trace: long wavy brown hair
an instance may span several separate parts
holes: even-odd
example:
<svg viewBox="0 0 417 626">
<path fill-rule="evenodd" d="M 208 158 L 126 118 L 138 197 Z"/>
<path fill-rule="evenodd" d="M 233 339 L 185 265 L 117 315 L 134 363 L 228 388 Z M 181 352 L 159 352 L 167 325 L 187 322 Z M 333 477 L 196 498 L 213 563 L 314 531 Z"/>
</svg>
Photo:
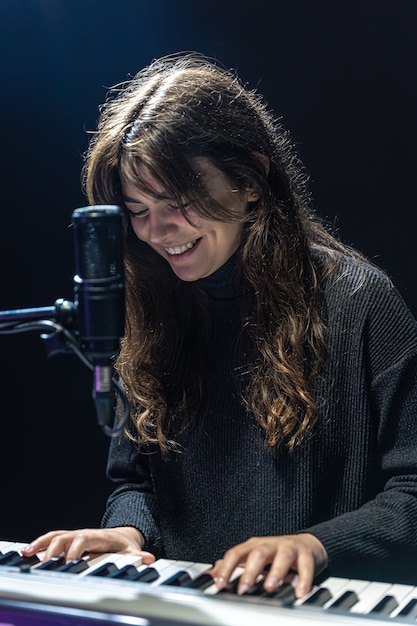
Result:
<svg viewBox="0 0 417 626">
<path fill-rule="evenodd" d="M 156 60 L 130 80 L 112 89 L 101 109 L 97 129 L 90 143 L 83 172 L 89 204 L 122 204 L 120 174 L 147 194 L 154 192 L 139 175 L 145 168 L 177 202 L 192 201 L 194 211 L 207 218 L 230 222 L 239 218 L 210 198 L 192 163 L 201 156 L 227 175 L 237 189 L 254 188 L 260 199 L 249 207 L 237 256 L 246 305 L 242 310 L 241 339 L 245 344 L 246 362 L 238 363 L 246 381 L 241 387 L 243 404 L 265 431 L 266 441 L 274 450 L 284 443 L 292 450 L 312 429 L 317 418 L 317 406 L 312 393 L 312 384 L 324 361 L 326 346 L 325 323 L 321 315 L 320 301 L 323 276 L 332 270 L 341 254 L 348 252 L 312 212 L 306 172 L 287 133 L 256 91 L 245 88 L 235 73 L 198 54 L 180 54 Z M 202 354 L 210 333 L 204 293 L 197 283 L 184 283 L 173 274 L 167 262 L 134 235 L 125 209 L 126 329 L 116 367 L 128 393 L 134 427 L 129 434 L 140 442 L 158 444 L 164 453 L 175 446 L 175 436 L 191 424 L 204 402 L 205 376 Z"/>
</svg>

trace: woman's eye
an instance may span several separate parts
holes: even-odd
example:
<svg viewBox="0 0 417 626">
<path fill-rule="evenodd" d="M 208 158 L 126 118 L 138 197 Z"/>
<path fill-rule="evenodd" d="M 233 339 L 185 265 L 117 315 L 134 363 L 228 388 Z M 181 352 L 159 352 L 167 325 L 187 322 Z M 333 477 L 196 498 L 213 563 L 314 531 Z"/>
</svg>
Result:
<svg viewBox="0 0 417 626">
<path fill-rule="evenodd" d="M 171 203 L 167 206 L 171 209 L 176 211 L 187 210 L 190 204 L 189 202 L 185 202 L 180 205 L 172 203 Z"/>
<path fill-rule="evenodd" d="M 144 217 L 148 214 L 149 210 L 148 209 L 144 209 L 140 211 L 133 211 L 128 209 L 129 214 L 131 218 L 139 218 Z"/>
</svg>

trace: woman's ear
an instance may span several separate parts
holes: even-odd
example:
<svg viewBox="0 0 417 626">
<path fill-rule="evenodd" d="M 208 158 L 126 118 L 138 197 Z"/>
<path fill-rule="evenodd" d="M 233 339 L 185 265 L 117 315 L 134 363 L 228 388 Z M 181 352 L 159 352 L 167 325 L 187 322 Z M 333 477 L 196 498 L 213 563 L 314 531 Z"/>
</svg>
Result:
<svg viewBox="0 0 417 626">
<path fill-rule="evenodd" d="M 252 187 L 248 187 L 245 191 L 246 191 L 246 200 L 248 203 L 253 202 L 255 202 L 260 199 L 260 192 Z"/>
</svg>

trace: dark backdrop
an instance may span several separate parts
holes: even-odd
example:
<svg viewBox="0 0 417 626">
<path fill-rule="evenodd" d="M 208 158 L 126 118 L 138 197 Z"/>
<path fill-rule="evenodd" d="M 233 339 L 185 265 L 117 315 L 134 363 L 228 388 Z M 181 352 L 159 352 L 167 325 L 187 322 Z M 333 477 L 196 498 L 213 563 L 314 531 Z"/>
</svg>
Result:
<svg viewBox="0 0 417 626">
<path fill-rule="evenodd" d="M 415 0 L 318 0 L 259 0 L 249 3 L 231 0 L 191 1 L 181 0 L 0 0 L 1 144 L 0 310 L 53 304 L 57 297 L 73 298 L 72 279 L 74 273 L 73 244 L 68 224 L 73 209 L 86 204 L 80 188 L 79 175 L 87 140 L 108 87 L 126 78 L 158 56 L 183 50 L 196 50 L 219 59 L 224 65 L 238 69 L 242 78 L 265 94 L 271 107 L 290 129 L 309 170 L 318 212 L 336 225 L 343 240 L 358 247 L 388 271 L 415 314 L 417 310 L 415 231 L 416 109 L 417 4 Z M 97 425 L 90 396 L 91 374 L 75 357 L 63 355 L 47 359 L 44 343 L 37 334 L 0 337 L 1 404 L 0 447 L 1 505 L 0 538 L 26 540 L 51 528 L 98 525 L 109 488 L 104 477 L 108 441 Z"/>
</svg>

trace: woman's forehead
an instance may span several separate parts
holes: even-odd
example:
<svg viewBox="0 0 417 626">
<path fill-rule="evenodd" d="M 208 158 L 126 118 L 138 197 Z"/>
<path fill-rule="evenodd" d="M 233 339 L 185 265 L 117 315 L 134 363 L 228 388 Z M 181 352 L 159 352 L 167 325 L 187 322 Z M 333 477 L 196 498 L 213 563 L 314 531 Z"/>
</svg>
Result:
<svg viewBox="0 0 417 626">
<path fill-rule="evenodd" d="M 169 172 L 162 171 L 160 177 L 145 164 L 138 164 L 132 172 L 131 168 L 125 172 L 122 166 L 120 173 L 120 178 L 123 185 L 137 186 L 139 188 L 145 189 L 150 193 L 159 196 L 167 193 L 167 197 L 173 194 L 171 190 L 175 187 L 175 184 L 170 184 L 169 179 Z M 204 157 L 195 157 L 190 160 L 190 164 L 195 180 L 199 180 L 209 184 L 223 174 L 219 169 L 210 162 L 210 160 Z M 166 179 L 166 184 L 162 181 Z"/>
</svg>

